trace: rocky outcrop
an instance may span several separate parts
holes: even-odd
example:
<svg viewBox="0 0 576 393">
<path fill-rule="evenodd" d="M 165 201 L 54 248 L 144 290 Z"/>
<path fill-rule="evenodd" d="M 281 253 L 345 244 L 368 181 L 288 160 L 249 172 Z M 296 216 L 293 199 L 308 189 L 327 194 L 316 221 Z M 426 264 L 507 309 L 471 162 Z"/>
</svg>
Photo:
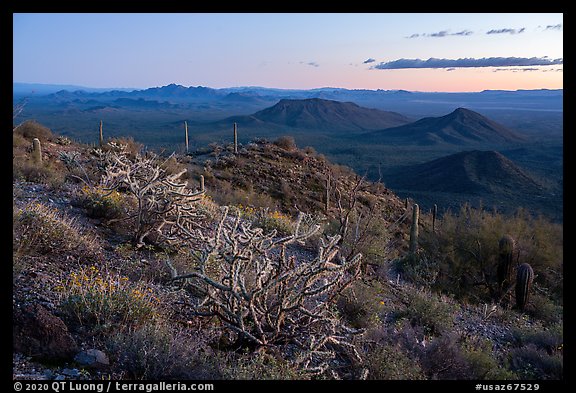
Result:
<svg viewBox="0 0 576 393">
<path fill-rule="evenodd" d="M 54 315 L 43 306 L 38 304 L 34 305 L 29 305 L 22 308 L 18 307 L 14 307 L 13 326 L 13 347 L 14 351 L 31 357 L 36 360 L 54 362 L 70 360 L 78 351 L 78 347 L 63 321 L 58 317 Z"/>
</svg>

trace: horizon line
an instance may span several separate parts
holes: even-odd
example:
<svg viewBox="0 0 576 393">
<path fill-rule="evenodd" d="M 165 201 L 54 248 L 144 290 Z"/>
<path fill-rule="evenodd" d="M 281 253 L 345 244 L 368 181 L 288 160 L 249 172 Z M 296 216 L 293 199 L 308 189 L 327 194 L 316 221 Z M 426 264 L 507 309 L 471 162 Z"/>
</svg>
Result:
<svg viewBox="0 0 576 393">
<path fill-rule="evenodd" d="M 563 90 L 563 88 L 552 88 L 516 89 L 512 90 L 508 89 L 488 89 L 469 91 L 428 91 L 418 90 L 396 89 L 385 89 L 379 88 L 375 89 L 361 88 L 356 88 L 334 87 L 328 86 L 309 88 L 293 88 L 271 87 L 252 85 L 231 86 L 218 88 L 200 85 L 195 86 L 191 85 L 188 86 L 173 82 L 165 85 L 144 87 L 98 87 L 82 85 L 78 85 L 71 83 L 55 83 L 33 82 L 17 82 L 13 81 L 13 85 L 16 84 L 26 85 L 59 86 L 65 86 L 79 88 L 77 91 L 84 89 L 94 89 L 110 91 L 119 90 L 123 90 L 140 91 L 155 88 L 161 88 L 173 85 L 188 88 L 206 88 L 214 90 L 237 89 L 262 89 L 275 90 L 298 91 L 307 91 L 331 89 L 353 91 L 357 90 L 374 91 L 374 92 L 381 91 L 399 92 L 402 91 L 414 93 L 444 93 L 448 94 L 455 93 L 479 93 L 489 91 L 517 92 L 520 91 L 536 91 L 541 90 L 554 91 Z"/>
</svg>

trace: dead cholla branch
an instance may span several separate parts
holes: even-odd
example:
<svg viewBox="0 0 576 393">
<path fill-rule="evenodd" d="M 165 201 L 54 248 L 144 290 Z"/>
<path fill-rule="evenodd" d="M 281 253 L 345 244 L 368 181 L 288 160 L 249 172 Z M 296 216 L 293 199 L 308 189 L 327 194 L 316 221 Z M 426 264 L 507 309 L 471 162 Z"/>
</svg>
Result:
<svg viewBox="0 0 576 393">
<path fill-rule="evenodd" d="M 357 255 L 349 260 L 339 257 L 338 243 L 340 235 L 329 237 L 327 241 L 321 240 L 317 257 L 311 261 L 298 261 L 295 256 L 287 256 L 287 246 L 292 243 L 301 242 L 319 231 L 318 225 L 302 229 L 303 214 L 299 215 L 294 234 L 276 240 L 274 231 L 266 234 L 261 228 L 251 228 L 250 224 L 241 220 L 239 215 L 233 218 L 228 216 L 228 208 L 224 208 L 222 217 L 213 235 L 205 236 L 200 230 L 194 233 L 184 230 L 181 236 L 186 239 L 195 235 L 203 240 L 205 246 L 198 258 L 198 267 L 195 271 L 179 274 L 168 259 L 166 262 L 172 274 L 172 280 L 188 280 L 200 296 L 195 303 L 189 305 L 197 315 L 217 317 L 225 326 L 238 333 L 238 343 L 253 346 L 264 346 L 288 344 L 296 345 L 298 349 L 295 362 L 310 372 L 319 373 L 327 371 L 328 361 L 335 358 L 336 349 L 349 355 L 360 358 L 350 342 L 351 336 L 361 331 L 346 328 L 331 311 L 332 299 L 359 276 L 361 255 Z"/>
</svg>

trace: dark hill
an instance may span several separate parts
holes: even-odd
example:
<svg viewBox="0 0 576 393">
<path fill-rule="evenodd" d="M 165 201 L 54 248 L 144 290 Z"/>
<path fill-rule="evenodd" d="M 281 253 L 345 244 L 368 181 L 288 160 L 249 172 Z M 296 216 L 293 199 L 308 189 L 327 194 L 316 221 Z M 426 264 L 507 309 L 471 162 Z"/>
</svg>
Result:
<svg viewBox="0 0 576 393">
<path fill-rule="evenodd" d="M 524 194 L 531 195 L 543 193 L 543 187 L 539 182 L 519 168 L 516 164 L 499 153 L 494 151 L 479 151 L 475 150 L 458 153 L 420 164 L 399 168 L 387 180 L 387 185 L 394 189 L 434 192 L 445 192 L 477 195 L 494 194 Z"/>
<path fill-rule="evenodd" d="M 361 107 L 354 103 L 311 98 L 302 100 L 290 99 L 283 99 L 273 106 L 257 112 L 250 116 L 236 116 L 221 121 L 226 124 L 233 122 L 241 124 L 245 122 L 253 123 L 257 121 L 272 125 L 304 129 L 311 129 L 327 131 L 365 131 L 398 126 L 408 123 L 409 119 L 399 113 Z"/>
<path fill-rule="evenodd" d="M 412 123 L 392 128 L 377 131 L 366 134 L 366 142 L 375 142 L 399 145 L 436 145 L 440 144 L 463 145 L 486 143 L 495 144 L 521 142 L 526 139 L 520 135 L 476 112 L 462 108 L 458 108 L 451 113 L 441 117 L 427 117 Z"/>
</svg>

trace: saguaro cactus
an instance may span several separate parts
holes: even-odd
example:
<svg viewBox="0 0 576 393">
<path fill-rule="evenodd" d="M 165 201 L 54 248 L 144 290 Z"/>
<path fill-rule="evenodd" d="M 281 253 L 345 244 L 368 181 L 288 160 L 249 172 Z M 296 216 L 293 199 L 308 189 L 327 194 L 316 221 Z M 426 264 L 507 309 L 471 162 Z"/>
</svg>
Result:
<svg viewBox="0 0 576 393">
<path fill-rule="evenodd" d="M 188 130 L 187 121 L 185 121 L 185 137 L 186 153 L 190 152 L 189 151 L 189 147 Z"/>
<path fill-rule="evenodd" d="M 42 157 L 41 144 L 39 139 L 34 137 L 33 142 L 33 148 L 32 155 L 33 161 L 37 164 L 43 163 L 42 162 Z"/>
<path fill-rule="evenodd" d="M 104 144 L 103 133 L 103 123 L 101 119 L 100 123 L 99 132 L 99 144 L 101 148 Z"/>
<path fill-rule="evenodd" d="M 200 175 L 200 189 L 201 191 L 205 191 L 205 180 L 203 175 Z"/>
<path fill-rule="evenodd" d="M 434 204 L 432 212 L 432 231 L 435 232 L 435 226 L 437 217 L 437 213 L 438 209 L 437 204 Z"/>
<path fill-rule="evenodd" d="M 238 152 L 237 134 L 237 123 L 234 123 L 234 154 L 237 154 Z"/>
<path fill-rule="evenodd" d="M 325 211 L 327 215 L 329 210 L 330 204 L 330 183 L 331 179 L 330 174 L 328 174 L 326 179 L 325 196 Z"/>
<path fill-rule="evenodd" d="M 411 230 L 410 235 L 410 239 L 409 252 L 412 254 L 416 253 L 418 246 L 418 237 L 419 233 L 418 229 L 419 213 L 419 205 L 414 203 L 413 208 L 413 216 Z"/>
<path fill-rule="evenodd" d="M 524 263 L 519 266 L 517 270 L 516 283 L 516 304 L 519 310 L 523 310 L 527 304 L 529 300 L 530 291 L 532 283 L 534 277 L 534 273 L 532 267 L 528 263 Z"/>
<path fill-rule="evenodd" d="M 506 234 L 500 239 L 499 244 L 499 256 L 497 270 L 497 279 L 500 292 L 505 289 L 505 287 L 511 284 L 513 279 L 513 257 L 515 250 L 516 246 L 516 242 L 511 236 Z"/>
</svg>

